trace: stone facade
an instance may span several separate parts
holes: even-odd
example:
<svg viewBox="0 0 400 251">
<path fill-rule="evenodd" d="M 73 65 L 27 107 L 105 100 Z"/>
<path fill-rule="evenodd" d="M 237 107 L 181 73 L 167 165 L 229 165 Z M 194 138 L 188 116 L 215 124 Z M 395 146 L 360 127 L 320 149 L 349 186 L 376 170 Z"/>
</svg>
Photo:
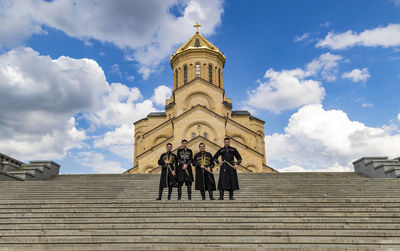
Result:
<svg viewBox="0 0 400 251">
<path fill-rule="evenodd" d="M 159 172 L 157 161 L 159 157 L 165 150 L 166 143 L 171 142 L 175 153 L 181 144 L 182 139 L 189 140 L 188 147 L 192 149 L 194 153 L 198 152 L 198 144 L 203 141 L 206 145 L 206 150 L 214 154 L 223 144 L 223 139 L 227 136 L 231 138 L 231 145 L 238 149 L 243 159 L 240 172 L 276 172 L 266 165 L 264 134 L 264 121 L 256 118 L 246 111 L 232 111 L 232 104 L 230 99 L 226 97 L 223 85 L 223 69 L 225 62 L 225 56 L 212 44 L 197 32 L 194 36 L 174 53 L 171 58 L 171 65 L 173 72 L 173 92 L 170 98 L 166 101 L 165 112 L 150 113 L 147 117 L 134 123 L 135 127 L 134 161 L 133 168 L 126 173 L 142 173 Z"/>
</svg>

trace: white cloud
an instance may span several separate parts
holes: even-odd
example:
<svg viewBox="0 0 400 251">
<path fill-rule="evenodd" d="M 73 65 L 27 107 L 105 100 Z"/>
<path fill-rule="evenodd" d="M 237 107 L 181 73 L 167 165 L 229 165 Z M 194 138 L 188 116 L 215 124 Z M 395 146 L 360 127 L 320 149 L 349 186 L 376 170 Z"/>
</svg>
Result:
<svg viewBox="0 0 400 251">
<path fill-rule="evenodd" d="M 119 83 L 113 83 L 110 87 L 110 91 L 103 97 L 102 106 L 98 109 L 84 115 L 93 125 L 110 127 L 111 129 L 99 136 L 94 140 L 93 147 L 106 149 L 121 157 L 133 161 L 134 135 L 134 129 L 133 122 L 145 117 L 151 112 L 157 111 L 153 105 L 154 103 L 165 104 L 165 100 L 171 93 L 171 89 L 162 85 L 155 88 L 153 98 L 144 100 L 138 88 L 131 88 Z"/>
<path fill-rule="evenodd" d="M 397 118 L 400 122 L 400 112 L 397 117 Z"/>
<path fill-rule="evenodd" d="M 280 167 L 279 172 L 351 172 L 355 170 L 351 167 L 347 166 L 346 167 L 342 166 L 337 163 L 336 163 L 331 166 L 326 168 L 308 169 L 304 168 L 300 166 L 294 165 L 289 166 L 284 168 L 281 168 Z"/>
<path fill-rule="evenodd" d="M 30 13 L 31 12 L 30 7 L 31 3 L 26 1 L 2 0 L 0 3 L 0 23 L 4 25 L 0 25 L 0 48 L 4 46 L 11 48 L 12 47 L 19 45 L 21 41 L 27 39 L 33 34 L 45 34 L 45 30 L 42 30 L 41 26 Z"/>
<path fill-rule="evenodd" d="M 396 6 L 400 6 L 400 0 L 391 0 L 392 3 Z"/>
<path fill-rule="evenodd" d="M 112 83 L 109 87 L 108 92 L 102 98 L 102 103 L 99 108 L 84 115 L 93 125 L 102 126 L 102 125 L 109 126 L 119 126 L 123 124 L 130 124 L 144 117 L 149 113 L 156 110 L 153 106 L 152 100 L 145 100 L 141 101 L 142 95 L 137 87 L 130 88 L 120 83 Z"/>
<path fill-rule="evenodd" d="M 327 22 L 322 23 L 321 22 L 320 27 L 326 27 L 330 26 L 331 23 L 327 21 Z"/>
<path fill-rule="evenodd" d="M 346 72 L 342 74 L 342 78 L 346 78 L 350 79 L 354 82 L 366 82 L 367 79 L 371 76 L 368 70 L 368 68 L 364 67 L 366 68 L 360 69 L 354 69 L 350 72 Z"/>
<path fill-rule="evenodd" d="M 166 105 L 165 104 L 166 99 L 169 99 L 172 93 L 172 89 L 164 85 L 160 85 L 154 90 L 154 94 L 152 98 L 152 101 L 156 104 L 162 106 Z"/>
<path fill-rule="evenodd" d="M 157 67 L 160 62 L 171 54 L 172 49 L 186 41 L 194 32 L 192 25 L 198 20 L 202 25 L 201 34 L 210 35 L 214 33 L 215 29 L 220 23 L 223 10 L 222 5 L 222 0 L 168 0 L 160 1 L 156 0 L 136 1 L 129 0 L 119 1 L 98 0 L 76 1 L 65 0 L 49 1 L 4 0 L 0 10 L 0 22 L 8 24 L 0 26 L 0 46 L 12 46 L 34 34 L 43 33 L 42 24 L 60 30 L 71 36 L 87 42 L 93 39 L 106 43 L 111 43 L 124 50 L 131 50 L 132 56 L 140 65 L 140 71 L 146 79 Z M 170 10 L 175 6 L 179 6 L 181 11 L 177 17 Z"/>
<path fill-rule="evenodd" d="M 271 167 L 288 171 L 297 169 L 287 167 L 296 166 L 311 170 L 325 170 L 336 171 L 351 170 L 352 166 L 352 161 L 364 156 L 385 156 L 396 157 L 400 151 L 400 133 L 398 129 L 392 126 L 372 127 L 368 127 L 359 122 L 350 120 L 345 112 L 338 110 L 324 110 L 321 104 L 305 105 L 290 117 L 288 125 L 284 129 L 285 133 L 281 134 L 276 133 L 272 135 L 267 135 L 265 139 L 266 143 L 266 149 L 269 149 L 267 160 L 269 158 Z"/>
<path fill-rule="evenodd" d="M 126 171 L 127 170 L 121 167 L 121 163 L 116 161 L 108 161 L 104 159 L 104 155 L 100 153 L 96 152 L 88 152 L 82 151 L 78 153 L 79 154 L 75 157 L 75 161 L 79 163 L 83 166 L 90 167 L 94 173 L 122 173 Z"/>
<path fill-rule="evenodd" d="M 56 59 L 40 55 L 30 48 L 18 48 L 0 56 L 0 151 L 23 161 L 35 159 L 47 159 L 58 160 L 74 149 L 80 157 L 84 159 L 83 165 L 93 167 L 93 172 L 120 172 L 124 170 L 119 162 L 104 160 L 104 156 L 88 150 L 92 148 L 87 141 L 90 137 L 94 137 L 94 147 L 108 150 L 126 159 L 132 159 L 133 151 L 133 122 L 144 117 L 151 111 L 156 111 L 151 100 L 144 100 L 138 88 L 131 88 L 119 83 L 108 84 L 101 68 L 94 60 L 86 59 L 74 59 L 62 56 Z M 93 136 L 88 137 L 85 130 L 80 129 L 75 118 L 79 116 L 81 121 L 84 117 L 92 129 Z M 158 97 L 161 96 L 163 88 L 158 88 Z M 96 127 L 103 127 L 97 132 Z"/>
<path fill-rule="evenodd" d="M 248 92 L 248 99 L 247 103 L 251 106 L 261 109 L 265 109 L 273 111 L 275 113 L 279 113 L 284 110 L 298 107 L 306 104 L 315 103 L 320 103 L 326 93 L 320 82 L 312 80 L 305 80 L 306 73 L 302 69 L 288 70 L 284 70 L 280 72 L 277 72 L 270 68 L 265 74 L 266 82 L 260 82 L 258 87 L 254 90 Z"/>
<path fill-rule="evenodd" d="M 69 149 L 83 146 L 82 141 L 86 138 L 85 132 L 77 128 L 74 115 L 81 111 L 90 111 L 94 109 L 100 104 L 99 100 L 107 90 L 108 85 L 102 70 L 95 61 L 88 59 L 74 59 L 63 56 L 57 59 L 52 59 L 47 56 L 42 56 L 30 48 L 19 48 L 0 55 L 0 150 L 17 158 L 26 159 L 44 158 L 49 159 L 61 159 Z"/>
<path fill-rule="evenodd" d="M 363 103 L 362 106 L 364 108 L 369 107 L 373 107 L 373 104 L 367 103 Z"/>
<path fill-rule="evenodd" d="M 296 36 L 294 40 L 295 42 L 299 42 L 304 40 L 308 38 L 309 38 L 310 34 L 311 33 L 305 33 L 300 36 Z"/>
<path fill-rule="evenodd" d="M 125 78 L 130 82 L 133 82 L 135 78 L 133 75 L 129 75 Z"/>
<path fill-rule="evenodd" d="M 248 106 L 252 106 L 261 109 L 269 110 L 275 113 L 279 113 L 284 110 L 288 109 L 297 108 L 309 104 L 321 103 L 325 95 L 325 90 L 322 86 L 321 82 L 316 80 L 310 79 L 311 77 L 320 78 L 329 82 L 336 80 L 336 76 L 338 72 L 338 64 L 343 58 L 339 55 L 332 54 L 328 52 L 321 55 L 306 65 L 305 70 L 299 68 L 292 70 L 283 70 L 279 72 L 270 69 L 264 74 L 265 81 L 258 81 L 258 85 L 256 89 L 248 92 L 248 98 L 244 103 Z"/>
<path fill-rule="evenodd" d="M 321 54 L 319 58 L 315 59 L 306 66 L 307 74 L 309 76 L 315 76 L 320 73 L 322 79 L 323 79 L 329 82 L 332 82 L 336 80 L 336 76 L 338 71 L 338 62 L 343 59 L 342 58 L 342 57 L 338 55 L 332 54 L 328 52 L 328 53 Z"/>
<path fill-rule="evenodd" d="M 111 73 L 112 73 L 120 77 L 121 78 L 122 78 L 122 74 L 120 68 L 118 64 L 113 64 L 111 67 Z"/>
<path fill-rule="evenodd" d="M 134 135 L 134 128 L 133 124 L 125 124 L 118 127 L 113 130 L 107 132 L 99 138 L 94 141 L 94 146 L 100 148 L 106 148 L 115 154 L 120 156 L 126 159 L 133 160 Z"/>
<path fill-rule="evenodd" d="M 153 97 L 149 100 L 145 100 L 141 101 L 141 94 L 137 88 L 129 88 L 124 85 L 116 83 L 112 83 L 110 93 L 103 98 L 103 106 L 98 110 L 87 114 L 86 117 L 93 123 L 99 125 L 106 125 L 114 128 L 95 138 L 93 146 L 97 148 L 106 149 L 119 156 L 132 162 L 133 161 L 134 139 L 134 129 L 133 122 L 144 117 L 149 113 L 156 110 L 153 106 L 153 102 L 161 105 L 165 105 L 165 99 L 171 95 L 171 89 L 166 86 L 162 85 L 155 88 Z"/>
<path fill-rule="evenodd" d="M 360 33 L 357 33 L 350 30 L 343 33 L 339 33 L 329 32 L 327 36 L 316 44 L 317 47 L 327 47 L 333 49 L 344 49 L 355 46 L 362 46 L 375 47 L 380 46 L 385 48 L 389 47 L 393 47 L 400 46 L 400 24 L 389 24 L 384 27 L 379 27 L 374 29 L 366 30 Z"/>
</svg>

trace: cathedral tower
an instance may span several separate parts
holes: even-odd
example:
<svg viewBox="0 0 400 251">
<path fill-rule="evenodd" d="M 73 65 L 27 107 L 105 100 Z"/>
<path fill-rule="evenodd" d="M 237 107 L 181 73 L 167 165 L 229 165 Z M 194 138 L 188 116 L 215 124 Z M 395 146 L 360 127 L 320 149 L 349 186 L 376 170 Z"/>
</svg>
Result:
<svg viewBox="0 0 400 251">
<path fill-rule="evenodd" d="M 243 159 L 239 172 L 271 172 L 275 171 L 266 165 L 264 134 L 264 121 L 256 118 L 246 111 L 232 111 L 232 102 L 225 94 L 223 79 L 223 70 L 225 62 L 225 57 L 219 49 L 199 34 L 198 29 L 200 25 L 196 22 L 196 33 L 171 56 L 171 66 L 173 74 L 173 92 L 170 98 L 166 101 L 165 112 L 152 112 L 145 118 L 135 122 L 134 165 L 127 173 L 151 173 L 160 171 L 157 162 L 159 157 L 165 150 L 166 143 L 171 142 L 175 153 L 181 144 L 182 139 L 188 139 L 188 147 L 192 149 L 195 154 L 198 150 L 198 146 L 200 142 L 206 143 L 206 150 L 214 154 L 223 144 L 223 139 L 227 136 L 231 138 L 231 145 L 238 149 Z"/>
</svg>

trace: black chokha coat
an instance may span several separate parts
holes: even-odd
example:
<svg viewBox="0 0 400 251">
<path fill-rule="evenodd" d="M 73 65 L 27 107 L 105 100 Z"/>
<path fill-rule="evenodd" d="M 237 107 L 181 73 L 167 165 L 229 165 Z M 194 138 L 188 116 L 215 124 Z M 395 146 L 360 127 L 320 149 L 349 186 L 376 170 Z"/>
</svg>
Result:
<svg viewBox="0 0 400 251">
<path fill-rule="evenodd" d="M 193 154 L 191 149 L 185 148 L 187 149 L 179 148 L 177 154 L 177 178 L 178 182 L 182 183 L 183 182 L 192 182 L 194 181 L 192 167 L 191 165 L 193 160 Z M 185 170 L 181 169 L 183 168 L 184 164 L 188 164 L 188 168 Z"/>
<path fill-rule="evenodd" d="M 171 187 L 175 187 L 178 185 L 177 180 L 177 175 L 173 176 L 170 170 L 175 171 L 176 167 L 177 157 L 174 153 L 170 152 L 166 152 L 166 153 L 161 154 L 160 159 L 159 157 L 158 164 L 162 167 L 161 170 L 161 174 L 159 186 L 163 188 L 173 186 Z M 170 164 L 165 164 L 166 159 L 167 161 L 168 160 L 172 163 Z"/>
<path fill-rule="evenodd" d="M 214 163 L 212 154 L 208 152 L 199 152 L 194 156 L 193 161 L 196 168 L 196 176 L 195 189 L 197 190 L 206 191 L 204 190 L 212 191 L 216 190 L 216 184 L 212 170 L 214 166 Z M 211 172 L 211 173 L 201 168 L 201 165 L 203 165 L 210 168 Z"/>
<path fill-rule="evenodd" d="M 241 163 L 242 159 L 239 153 L 235 148 L 228 146 L 229 147 L 224 147 L 218 150 L 214 156 L 214 160 L 216 164 L 221 164 L 220 169 L 220 173 L 218 183 L 218 190 L 239 190 L 239 183 L 238 179 L 237 172 L 232 166 L 236 164 L 238 165 Z M 222 158 L 222 164 L 218 159 L 220 155 Z M 237 158 L 235 163 L 234 158 Z"/>
</svg>

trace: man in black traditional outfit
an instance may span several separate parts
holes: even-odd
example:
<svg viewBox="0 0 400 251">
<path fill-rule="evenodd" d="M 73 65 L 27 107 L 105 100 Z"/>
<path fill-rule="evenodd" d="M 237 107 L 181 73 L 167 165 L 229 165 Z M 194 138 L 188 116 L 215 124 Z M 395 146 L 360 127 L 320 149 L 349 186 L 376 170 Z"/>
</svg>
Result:
<svg viewBox="0 0 400 251">
<path fill-rule="evenodd" d="M 187 148 L 187 143 L 188 143 L 186 139 L 185 139 L 183 140 L 182 141 L 182 146 L 179 150 L 178 148 L 177 157 L 177 162 L 178 166 L 176 170 L 178 185 L 178 200 L 181 200 L 182 192 L 182 186 L 184 182 L 187 188 L 188 200 L 191 200 L 191 188 L 193 180 L 193 176 L 192 167 L 191 167 L 193 155 L 192 150 Z"/>
<path fill-rule="evenodd" d="M 172 148 L 172 144 L 168 142 L 166 146 L 167 152 L 162 154 L 161 155 L 158 161 L 158 164 L 161 165 L 161 174 L 159 186 L 159 197 L 155 200 L 161 200 L 162 196 L 163 188 L 168 187 L 168 200 L 170 200 L 172 192 L 172 188 L 178 186 L 176 174 L 175 170 L 177 158 L 177 156 L 171 152 Z"/>
<path fill-rule="evenodd" d="M 220 173 L 218 183 L 218 190 L 220 191 L 220 195 L 219 200 L 224 200 L 224 191 L 227 190 L 229 191 L 229 196 L 230 200 L 234 200 L 233 194 L 234 190 L 239 190 L 239 184 L 237 175 L 237 171 L 236 171 L 242 160 L 242 159 L 238 151 L 234 148 L 230 146 L 230 138 L 226 137 L 224 139 L 224 147 L 218 150 L 214 156 L 214 160 L 216 164 L 220 165 L 220 163 L 218 159 L 220 155 L 222 158 L 222 164 L 221 162 Z M 236 158 L 236 162 L 234 162 L 234 158 Z"/>
<path fill-rule="evenodd" d="M 211 153 L 205 151 L 205 144 L 200 142 L 199 146 L 200 152 L 195 155 L 193 159 L 196 167 L 196 176 L 195 189 L 200 191 L 202 198 L 202 200 L 206 200 L 205 191 L 208 190 L 210 200 L 214 200 L 213 193 L 216 189 L 215 181 L 214 176 L 212 172 L 212 169 L 214 165 L 213 157 Z"/>
</svg>

